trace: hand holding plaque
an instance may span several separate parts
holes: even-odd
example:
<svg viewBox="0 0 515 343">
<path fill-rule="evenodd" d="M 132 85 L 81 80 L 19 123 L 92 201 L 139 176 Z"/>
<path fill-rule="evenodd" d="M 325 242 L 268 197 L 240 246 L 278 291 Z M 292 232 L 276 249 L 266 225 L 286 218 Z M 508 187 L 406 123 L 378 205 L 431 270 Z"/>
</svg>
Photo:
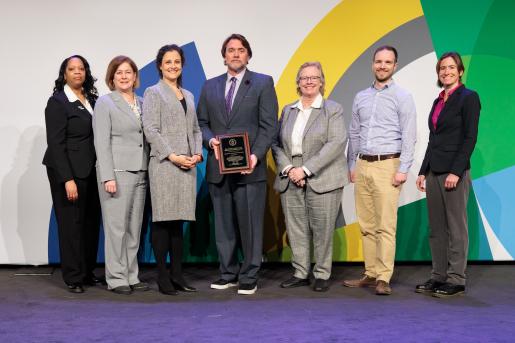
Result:
<svg viewBox="0 0 515 343">
<path fill-rule="evenodd" d="M 221 174 L 236 173 L 249 171 L 253 170 L 251 159 L 248 137 L 248 133 L 241 133 L 239 134 L 233 134 L 216 136 L 219 142 L 219 156 L 218 160 Z"/>
</svg>

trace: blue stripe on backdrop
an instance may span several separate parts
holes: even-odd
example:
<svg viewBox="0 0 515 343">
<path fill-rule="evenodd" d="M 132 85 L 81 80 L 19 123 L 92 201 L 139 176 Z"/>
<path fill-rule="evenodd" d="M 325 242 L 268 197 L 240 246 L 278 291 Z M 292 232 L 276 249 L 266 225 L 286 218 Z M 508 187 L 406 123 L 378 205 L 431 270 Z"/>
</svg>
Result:
<svg viewBox="0 0 515 343">
<path fill-rule="evenodd" d="M 515 258 L 515 233 L 513 221 L 513 216 L 511 211 L 515 206 L 515 198 L 512 193 L 515 188 L 515 166 L 512 166 L 474 180 L 473 181 L 473 188 L 482 211 L 493 232 L 509 254 Z M 481 237 L 481 242 L 488 242 L 485 236 Z"/>
<path fill-rule="evenodd" d="M 203 83 L 207 80 L 204 71 L 195 43 L 191 42 L 180 47 L 184 50 L 186 61 L 187 62 L 182 71 L 183 75 L 183 87 L 192 93 L 195 98 L 195 105 L 197 105 Z M 140 247 L 138 257 L 138 262 L 155 262 L 151 247 L 151 225 L 152 227 L 151 213 L 150 194 L 147 189 L 147 200 L 145 206 L 145 213 L 143 221 Z M 142 96 L 147 88 L 154 85 L 159 81 L 159 77 L 154 60 L 139 70 L 140 86 L 136 93 L 137 95 Z M 54 212 L 52 207 L 49 226 L 48 255 L 49 263 L 60 263 L 57 229 L 57 225 Z M 198 165 L 197 182 L 197 203 L 208 194 L 207 182 L 205 180 L 205 163 Z M 97 262 L 104 263 L 104 233 L 102 225 L 101 227 Z M 204 150 L 204 158 L 207 158 L 207 152 Z M 186 223 L 184 229 L 186 229 Z"/>
</svg>

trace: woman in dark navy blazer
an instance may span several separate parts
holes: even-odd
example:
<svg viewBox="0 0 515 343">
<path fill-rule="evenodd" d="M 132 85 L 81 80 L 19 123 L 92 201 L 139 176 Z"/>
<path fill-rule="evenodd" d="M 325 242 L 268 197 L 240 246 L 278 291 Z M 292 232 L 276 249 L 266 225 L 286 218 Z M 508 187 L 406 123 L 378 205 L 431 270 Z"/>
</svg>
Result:
<svg viewBox="0 0 515 343">
<path fill-rule="evenodd" d="M 461 81 L 465 68 L 458 52 L 449 52 L 442 55 L 437 63 L 436 70 L 438 77 L 437 85 L 444 89 L 434 102 L 429 118 L 430 137 L 424 160 L 416 183 L 419 190 L 426 193 L 427 206 L 430 232 L 429 238 L 433 268 L 431 278 L 424 283 L 416 286 L 416 292 L 430 292 L 437 297 L 447 297 L 465 295 L 465 274 L 469 241 L 468 234 L 467 203 L 472 183 L 470 171 L 470 161 L 477 139 L 479 119 L 481 106 L 478 94 L 464 86 Z M 423 185 L 426 181 L 427 192 Z"/>
<path fill-rule="evenodd" d="M 63 280 L 68 286 L 68 291 L 74 293 L 84 293 L 82 285 L 102 285 L 106 282 L 95 277 L 93 271 L 96 262 L 100 227 L 100 207 L 96 176 L 94 169 L 96 157 L 93 139 L 92 120 L 92 113 L 98 94 L 94 84 L 96 80 L 91 74 L 89 65 L 83 57 L 75 55 L 64 60 L 60 67 L 59 76 L 45 110 L 47 141 L 48 146 L 43 161 L 46 166 L 58 228 L 59 246 Z"/>
</svg>

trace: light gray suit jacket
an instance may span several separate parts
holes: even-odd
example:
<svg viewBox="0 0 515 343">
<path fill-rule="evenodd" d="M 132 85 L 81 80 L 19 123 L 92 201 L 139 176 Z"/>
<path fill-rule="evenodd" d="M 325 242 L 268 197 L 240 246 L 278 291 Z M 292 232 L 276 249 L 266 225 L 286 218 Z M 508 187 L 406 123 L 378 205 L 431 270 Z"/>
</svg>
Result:
<svg viewBox="0 0 515 343">
<path fill-rule="evenodd" d="M 97 158 L 97 167 L 99 171 L 100 178 L 97 182 L 103 182 L 116 179 L 114 169 L 133 171 L 147 170 L 149 158 L 149 147 L 144 135 L 141 122 L 119 92 L 115 90 L 109 94 L 99 97 L 96 103 L 93 115 L 93 121 L 94 141 Z M 139 107 L 142 108 L 142 97 L 137 97 Z"/>
<path fill-rule="evenodd" d="M 312 111 L 304 130 L 302 145 L 303 155 L 302 154 L 303 164 L 312 174 L 306 181 L 315 192 L 322 193 L 343 187 L 349 184 L 348 168 L 344 152 L 347 135 L 346 128 L 343 117 L 343 107 L 336 102 L 324 99 L 319 109 L 315 108 Z M 297 113 L 297 106 L 293 107 L 297 102 L 284 106 L 281 116 L 277 137 L 272 146 L 272 152 L 278 173 L 273 189 L 283 193 L 287 188 L 290 180 L 287 176 L 282 176 L 281 171 L 287 166 L 292 164 L 292 135 Z"/>
</svg>

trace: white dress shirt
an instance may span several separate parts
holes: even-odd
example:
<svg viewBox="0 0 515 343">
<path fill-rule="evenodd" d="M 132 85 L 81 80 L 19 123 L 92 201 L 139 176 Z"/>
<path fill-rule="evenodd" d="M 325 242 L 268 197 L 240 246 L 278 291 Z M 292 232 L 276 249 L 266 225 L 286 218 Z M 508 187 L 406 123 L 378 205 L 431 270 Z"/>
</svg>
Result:
<svg viewBox="0 0 515 343">
<path fill-rule="evenodd" d="M 311 114 L 313 108 L 320 108 L 322 103 L 323 98 L 320 92 L 309 108 L 303 108 L 302 102 L 302 98 L 296 103 L 292 105 L 292 108 L 298 108 L 297 115 L 292 134 L 292 156 L 302 156 L 303 152 L 302 147 L 304 132 L 307 123 Z M 302 167 L 308 177 L 313 174 L 304 166 Z M 285 171 L 289 168 L 293 166 L 288 164 L 282 171 L 283 176 L 286 176 Z"/>
<path fill-rule="evenodd" d="M 91 115 L 93 112 L 93 110 L 86 97 L 86 104 L 83 103 L 77 96 L 70 87 L 66 84 L 64 87 L 64 91 L 69 101 L 70 102 L 74 102 L 78 100 L 81 101 L 81 102 L 90 113 Z"/>
</svg>

